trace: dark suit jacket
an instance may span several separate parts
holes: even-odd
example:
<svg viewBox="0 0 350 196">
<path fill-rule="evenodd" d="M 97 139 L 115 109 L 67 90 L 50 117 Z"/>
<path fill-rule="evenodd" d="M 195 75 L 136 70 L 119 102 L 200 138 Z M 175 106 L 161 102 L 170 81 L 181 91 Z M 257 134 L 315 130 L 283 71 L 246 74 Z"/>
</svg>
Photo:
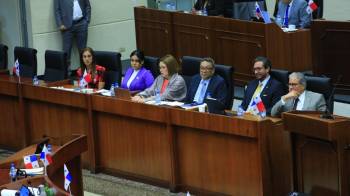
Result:
<svg viewBox="0 0 350 196">
<path fill-rule="evenodd" d="M 278 81 L 270 77 L 270 78 L 260 95 L 262 101 L 267 111 L 267 115 L 270 115 L 272 107 L 276 104 L 285 93 L 283 89 L 283 85 Z M 248 106 L 255 91 L 259 83 L 260 82 L 256 79 L 248 83 L 243 100 L 241 105 L 244 110 L 247 110 Z"/>
<path fill-rule="evenodd" d="M 208 15 L 211 16 L 223 15 L 224 13 L 224 0 L 208 0 L 208 2 L 206 8 L 208 12 Z M 203 6 L 204 6 L 206 0 L 197 0 L 197 1 L 194 6 L 195 9 L 198 10 L 203 10 Z"/>
<path fill-rule="evenodd" d="M 54 7 L 56 23 L 59 28 L 62 24 L 68 29 L 72 26 L 73 20 L 73 1 L 75 0 L 54 0 Z M 89 0 L 78 0 L 80 6 L 82 11 L 84 21 L 85 19 L 88 24 L 90 22 L 91 14 L 91 8 Z"/>
<path fill-rule="evenodd" d="M 212 98 L 214 98 L 221 102 L 224 106 L 225 105 L 227 96 L 227 89 L 226 84 L 224 80 L 221 76 L 215 74 L 215 75 L 212 76 L 206 91 L 205 96 L 206 97 L 208 93 L 209 92 Z M 188 88 L 186 99 L 187 104 L 188 103 L 192 103 L 201 80 L 201 78 L 200 74 L 196 74 L 198 75 L 193 76 L 191 80 L 190 86 Z"/>
</svg>

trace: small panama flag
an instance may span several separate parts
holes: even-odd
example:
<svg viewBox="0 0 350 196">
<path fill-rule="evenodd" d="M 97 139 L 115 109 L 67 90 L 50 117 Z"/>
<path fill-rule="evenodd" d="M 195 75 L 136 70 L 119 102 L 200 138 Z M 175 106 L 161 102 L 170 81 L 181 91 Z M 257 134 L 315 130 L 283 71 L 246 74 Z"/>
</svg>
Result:
<svg viewBox="0 0 350 196">
<path fill-rule="evenodd" d="M 256 11 L 256 16 L 258 19 L 262 18 L 262 15 L 260 7 L 257 1 L 256 1 L 255 5 Z"/>
<path fill-rule="evenodd" d="M 84 88 L 88 85 L 89 79 L 89 75 L 88 75 L 86 70 L 85 70 L 83 75 L 79 82 L 79 86 L 82 88 Z"/>
<path fill-rule="evenodd" d="M 260 113 L 266 112 L 265 106 L 264 105 L 260 97 L 261 96 L 256 96 L 252 102 L 251 105 L 251 107 L 255 115 L 262 114 Z"/>
<path fill-rule="evenodd" d="M 307 13 L 310 14 L 314 11 L 318 9 L 318 7 L 316 3 L 312 0 L 309 0 L 308 5 L 306 9 Z"/>
<path fill-rule="evenodd" d="M 17 77 L 20 77 L 20 65 L 18 59 L 16 59 L 13 69 L 13 73 L 15 73 Z"/>
<path fill-rule="evenodd" d="M 72 181 L 72 177 L 65 163 L 64 166 L 64 180 L 65 178 L 64 187 L 67 192 L 69 187 L 70 190 L 70 184 Z"/>
<path fill-rule="evenodd" d="M 25 168 L 28 169 L 39 168 L 39 165 L 38 160 L 36 155 L 26 155 L 28 156 L 24 156 L 23 160 L 24 159 Z"/>
<path fill-rule="evenodd" d="M 52 163 L 52 159 L 51 154 L 48 150 L 45 144 L 43 148 L 43 149 L 40 155 L 40 159 L 43 163 L 45 167 L 51 164 Z"/>
</svg>

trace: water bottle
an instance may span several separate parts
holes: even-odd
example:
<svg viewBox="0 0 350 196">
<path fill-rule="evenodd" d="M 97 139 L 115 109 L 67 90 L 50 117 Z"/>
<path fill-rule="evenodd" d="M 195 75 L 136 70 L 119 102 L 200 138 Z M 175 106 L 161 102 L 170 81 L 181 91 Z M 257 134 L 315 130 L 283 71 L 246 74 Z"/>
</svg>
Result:
<svg viewBox="0 0 350 196">
<path fill-rule="evenodd" d="M 115 84 L 113 83 L 110 88 L 110 92 L 111 96 L 115 96 L 115 90 L 114 92 L 115 86 Z"/>
<path fill-rule="evenodd" d="M 16 175 L 17 177 L 16 173 L 17 171 L 15 167 L 14 163 L 11 163 L 10 168 L 10 173 L 9 174 L 11 181 L 12 182 L 16 181 Z"/>
<path fill-rule="evenodd" d="M 176 11 L 176 6 L 175 2 L 170 3 L 171 7 L 170 5 L 171 11 Z"/>
<path fill-rule="evenodd" d="M 161 102 L 161 97 L 160 92 L 157 88 L 157 90 L 155 90 L 155 102 L 158 106 Z"/>
<path fill-rule="evenodd" d="M 202 11 L 202 15 L 204 16 L 208 16 L 208 13 L 206 8 L 205 7 Z"/>
<path fill-rule="evenodd" d="M 241 105 L 239 105 L 237 109 L 237 116 L 243 116 L 244 115 L 244 111 Z"/>
<path fill-rule="evenodd" d="M 35 77 L 34 75 L 33 80 L 33 85 L 38 86 L 39 85 L 39 81 L 36 75 Z"/>
<path fill-rule="evenodd" d="M 281 27 L 282 27 L 282 17 L 279 15 L 277 15 L 276 20 L 276 24 Z"/>
<path fill-rule="evenodd" d="M 166 7 L 165 5 L 166 11 L 170 11 L 171 9 L 171 4 L 170 3 L 166 3 Z"/>
</svg>

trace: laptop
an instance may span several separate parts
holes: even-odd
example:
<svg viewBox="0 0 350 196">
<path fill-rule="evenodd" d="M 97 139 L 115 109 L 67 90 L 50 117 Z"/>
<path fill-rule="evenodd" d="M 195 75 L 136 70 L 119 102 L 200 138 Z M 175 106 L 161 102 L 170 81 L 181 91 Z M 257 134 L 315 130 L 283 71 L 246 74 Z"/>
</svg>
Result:
<svg viewBox="0 0 350 196">
<path fill-rule="evenodd" d="M 206 103 L 208 108 L 208 112 L 210 113 L 217 114 L 225 115 L 225 105 L 221 103 L 221 102 L 216 99 L 212 98 L 206 98 L 204 101 L 204 103 Z"/>
<path fill-rule="evenodd" d="M 130 91 L 128 89 L 118 88 L 113 89 L 115 90 L 115 94 L 116 98 L 118 98 L 124 100 L 131 100 L 131 96 L 132 96 Z"/>
</svg>

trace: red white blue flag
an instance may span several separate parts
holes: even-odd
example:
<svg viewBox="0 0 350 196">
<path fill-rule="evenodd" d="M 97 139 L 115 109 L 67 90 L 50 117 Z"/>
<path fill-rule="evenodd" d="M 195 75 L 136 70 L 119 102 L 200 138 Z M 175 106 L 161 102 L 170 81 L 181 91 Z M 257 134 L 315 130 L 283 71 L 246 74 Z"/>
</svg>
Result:
<svg viewBox="0 0 350 196">
<path fill-rule="evenodd" d="M 68 190 L 69 186 L 70 188 L 70 184 L 72 181 L 72 177 L 65 163 L 64 166 L 64 180 L 65 178 L 64 187 L 67 192 Z"/>
<path fill-rule="evenodd" d="M 45 144 L 43 148 L 43 149 L 40 155 L 40 159 L 43 163 L 46 166 L 50 165 L 52 163 L 52 159 L 51 154 L 48 150 Z"/>
<path fill-rule="evenodd" d="M 25 168 L 28 169 L 39 168 L 39 165 L 38 160 L 36 155 L 26 155 L 28 156 L 24 156 L 23 160 L 24 159 Z"/>
<path fill-rule="evenodd" d="M 306 9 L 307 13 L 310 14 L 314 11 L 318 9 L 318 7 L 316 3 L 312 0 L 309 0 L 308 5 L 308 7 Z"/>
</svg>

